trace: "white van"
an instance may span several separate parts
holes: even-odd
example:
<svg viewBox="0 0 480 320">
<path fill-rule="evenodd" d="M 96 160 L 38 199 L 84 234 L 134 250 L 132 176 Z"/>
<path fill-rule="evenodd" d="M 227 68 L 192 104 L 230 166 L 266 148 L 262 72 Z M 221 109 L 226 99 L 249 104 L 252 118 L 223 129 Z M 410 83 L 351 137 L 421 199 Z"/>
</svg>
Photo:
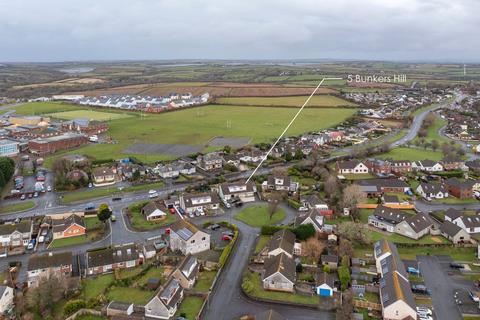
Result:
<svg viewBox="0 0 480 320">
<path fill-rule="evenodd" d="M 149 198 L 154 198 L 158 197 L 158 194 L 156 190 L 150 190 L 149 193 Z"/>
</svg>

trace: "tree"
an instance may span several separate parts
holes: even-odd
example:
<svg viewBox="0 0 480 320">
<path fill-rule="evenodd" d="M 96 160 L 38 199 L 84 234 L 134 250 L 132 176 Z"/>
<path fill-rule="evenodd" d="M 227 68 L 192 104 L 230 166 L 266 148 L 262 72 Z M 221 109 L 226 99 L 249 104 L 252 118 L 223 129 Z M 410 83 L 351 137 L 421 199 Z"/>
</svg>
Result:
<svg viewBox="0 0 480 320">
<path fill-rule="evenodd" d="M 230 154 L 232 150 L 231 146 L 227 145 L 225 146 L 224 146 L 223 150 L 226 154 Z"/>
<path fill-rule="evenodd" d="M 326 263 L 323 267 L 323 272 L 328 273 L 332 272 L 331 271 L 331 267 L 327 264 Z"/>
<path fill-rule="evenodd" d="M 339 184 L 336 176 L 330 173 L 325 182 L 324 189 L 326 194 L 330 196 L 332 196 L 336 194 L 339 190 Z"/>
<path fill-rule="evenodd" d="M 366 198 L 366 197 L 365 193 L 361 190 L 359 186 L 355 184 L 354 184 L 347 186 L 343 191 L 342 203 L 345 208 L 350 208 L 350 210 L 354 215 L 356 212 L 357 208 L 357 204 L 362 203 Z"/>
<path fill-rule="evenodd" d="M 100 205 L 97 212 L 97 216 L 100 221 L 104 223 L 111 217 L 112 213 L 111 209 L 109 208 L 108 204 L 104 203 Z"/>
<path fill-rule="evenodd" d="M 86 307 L 86 303 L 85 300 L 78 299 L 76 300 L 71 300 L 67 302 L 64 306 L 63 311 L 64 309 L 64 314 L 68 316 L 71 315 L 81 309 Z"/>
<path fill-rule="evenodd" d="M 433 151 L 436 151 L 439 147 L 439 143 L 438 141 L 434 139 L 434 140 L 431 141 L 431 147 Z"/>
<path fill-rule="evenodd" d="M 51 314 L 56 303 L 65 297 L 66 293 L 68 287 L 66 278 L 62 276 L 53 273 L 45 277 L 41 277 L 38 281 L 38 285 L 35 287 L 28 290 L 27 295 L 27 300 L 30 307 L 41 314 L 41 315 L 46 316 Z"/>
<path fill-rule="evenodd" d="M 351 222 L 345 222 L 338 225 L 338 235 L 342 238 L 350 240 L 352 242 L 357 242 L 366 245 L 370 244 L 370 239 L 367 228 L 362 224 Z"/>
<path fill-rule="evenodd" d="M 275 192 L 270 195 L 270 196 L 267 209 L 268 211 L 270 220 L 272 219 L 273 215 L 277 212 L 279 204 L 281 200 L 281 195 L 278 193 Z"/>
<path fill-rule="evenodd" d="M 311 237 L 306 241 L 302 243 L 302 250 L 305 254 L 306 255 L 313 258 L 317 261 L 318 261 L 325 247 L 324 243 L 319 240 L 315 237 Z"/>
<path fill-rule="evenodd" d="M 292 230 L 298 240 L 303 241 L 308 239 L 316 234 L 316 231 L 313 225 L 311 224 L 301 224 Z"/>
<path fill-rule="evenodd" d="M 11 158 L 5 157 L 0 157 L 0 171 L 2 172 L 6 182 L 8 182 L 12 177 L 15 171 L 15 163 Z"/>
<path fill-rule="evenodd" d="M 343 266 L 338 267 L 337 271 L 341 285 L 341 290 L 343 291 L 347 289 L 350 282 L 350 272 L 348 267 L 341 265 Z"/>
<path fill-rule="evenodd" d="M 339 244 L 338 251 L 338 255 L 341 256 L 345 256 L 352 257 L 353 255 L 353 247 L 350 240 L 346 239 L 347 238 L 342 238 Z"/>
</svg>

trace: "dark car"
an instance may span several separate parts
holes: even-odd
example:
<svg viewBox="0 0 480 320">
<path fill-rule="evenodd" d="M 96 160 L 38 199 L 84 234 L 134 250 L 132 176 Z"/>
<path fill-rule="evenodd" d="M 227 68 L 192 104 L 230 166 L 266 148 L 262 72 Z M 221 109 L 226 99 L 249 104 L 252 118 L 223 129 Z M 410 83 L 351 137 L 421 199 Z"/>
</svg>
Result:
<svg viewBox="0 0 480 320">
<path fill-rule="evenodd" d="M 221 234 L 226 235 L 227 235 L 233 238 L 234 236 L 234 232 L 230 231 L 225 231 Z"/>
<path fill-rule="evenodd" d="M 210 227 L 210 229 L 216 231 L 214 230 L 218 230 L 221 226 L 217 224 L 212 224 Z"/>
<path fill-rule="evenodd" d="M 120 197 L 114 197 L 113 196 L 112 201 L 119 201 L 123 199 Z"/>
<path fill-rule="evenodd" d="M 459 263 L 453 262 L 451 263 L 450 264 L 450 268 L 457 269 L 463 269 L 464 267 L 465 266 Z"/>
</svg>

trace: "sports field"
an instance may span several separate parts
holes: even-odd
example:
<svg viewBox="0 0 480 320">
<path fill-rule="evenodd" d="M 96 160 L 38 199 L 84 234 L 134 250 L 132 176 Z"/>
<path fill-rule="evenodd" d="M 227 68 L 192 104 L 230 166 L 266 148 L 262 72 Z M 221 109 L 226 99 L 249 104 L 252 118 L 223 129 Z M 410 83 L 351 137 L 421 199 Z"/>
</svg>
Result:
<svg viewBox="0 0 480 320">
<path fill-rule="evenodd" d="M 293 108 L 281 108 L 236 106 L 212 105 L 203 107 L 189 109 L 161 114 L 150 114 L 142 119 L 136 114 L 130 117 L 113 120 L 109 124 L 109 134 L 116 143 L 112 144 L 94 144 L 68 152 L 73 153 L 90 155 L 98 159 L 121 158 L 128 156 L 134 156 L 143 161 L 151 162 L 157 160 L 165 160 L 175 158 L 175 155 L 163 154 L 148 154 L 148 150 L 143 153 L 130 154 L 124 151 L 131 145 L 144 143 L 153 144 L 171 144 L 205 146 L 214 136 L 250 138 L 252 143 L 263 142 L 269 142 L 280 134 L 297 111 Z M 356 109 L 334 108 L 317 108 L 315 109 L 305 109 L 287 133 L 287 135 L 298 135 L 302 133 L 331 127 L 356 113 Z"/>
<path fill-rule="evenodd" d="M 256 106 L 279 106 L 300 107 L 304 104 L 308 97 L 309 96 L 289 96 L 285 97 L 242 97 L 220 98 L 216 100 L 217 103 L 226 104 Z M 306 106 L 325 107 L 353 106 L 357 106 L 350 102 L 335 96 L 327 95 L 314 95 Z"/>
<path fill-rule="evenodd" d="M 84 119 L 102 121 L 115 120 L 124 118 L 133 117 L 129 114 L 117 113 L 105 112 L 89 110 L 77 110 L 73 111 L 68 111 L 45 114 L 50 117 L 59 119 L 70 120 L 82 118 Z"/>
</svg>

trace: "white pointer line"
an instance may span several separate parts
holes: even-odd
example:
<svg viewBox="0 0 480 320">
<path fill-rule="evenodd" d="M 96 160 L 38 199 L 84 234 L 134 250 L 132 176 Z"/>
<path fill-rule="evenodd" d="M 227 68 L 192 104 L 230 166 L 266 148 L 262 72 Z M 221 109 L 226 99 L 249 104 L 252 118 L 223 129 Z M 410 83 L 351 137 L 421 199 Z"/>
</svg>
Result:
<svg viewBox="0 0 480 320">
<path fill-rule="evenodd" d="M 256 172 L 261 166 L 268 156 L 273 150 L 278 143 L 283 137 L 293 123 L 302 111 L 309 101 L 317 91 L 321 85 L 322 85 L 325 80 L 342 80 L 342 78 L 323 78 L 310 95 L 306 100 L 300 109 L 295 115 L 287 126 L 282 133 L 271 147 L 267 153 L 246 181 L 247 184 L 253 176 L 254 176 Z"/>
</svg>

